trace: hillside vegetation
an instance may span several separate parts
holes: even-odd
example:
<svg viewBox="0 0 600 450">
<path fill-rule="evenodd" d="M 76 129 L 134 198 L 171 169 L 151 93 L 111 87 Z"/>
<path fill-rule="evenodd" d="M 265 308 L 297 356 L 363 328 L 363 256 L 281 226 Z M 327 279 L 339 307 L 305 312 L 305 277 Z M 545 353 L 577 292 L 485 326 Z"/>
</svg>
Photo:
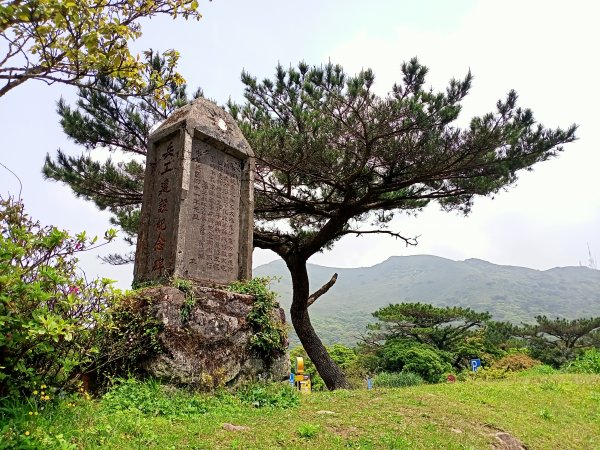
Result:
<svg viewBox="0 0 600 450">
<path fill-rule="evenodd" d="M 494 320 L 504 320 L 516 323 L 533 322 L 536 315 L 570 318 L 600 316 L 600 271 L 582 267 L 565 267 L 542 271 L 521 267 L 496 265 L 485 261 L 474 259 L 455 261 L 434 256 L 418 256 L 392 257 L 376 266 L 361 268 L 334 268 L 312 265 L 308 266 L 311 290 L 315 290 L 330 279 L 333 273 L 339 273 L 337 282 L 328 293 L 310 307 L 311 317 L 317 331 L 327 344 L 337 343 L 354 344 L 369 322 L 373 321 L 371 314 L 380 307 L 393 303 L 419 301 L 440 306 L 465 306 L 481 312 L 490 311 Z M 288 270 L 281 260 L 255 268 L 254 276 L 278 276 L 282 281 L 272 284 L 272 289 L 279 293 L 282 306 L 288 311 L 291 301 L 291 283 Z"/>
<path fill-rule="evenodd" d="M 497 438 L 499 433 L 516 438 L 530 450 L 579 449 L 599 449 L 598 432 L 600 421 L 600 377 L 596 375 L 516 375 L 505 380 L 461 382 L 403 388 L 324 392 L 302 395 L 298 403 L 288 387 L 281 387 L 280 391 L 257 387 L 235 397 L 228 394 L 212 397 L 190 394 L 151 383 L 128 383 L 125 389 L 118 387 L 101 400 L 80 399 L 58 402 L 37 413 L 36 404 L 13 412 L 7 421 L 7 409 L 0 411 L 0 419 L 7 424 L 0 431 L 0 448 L 131 449 L 267 449 L 274 448 L 297 449 L 331 449 L 344 448 L 377 449 L 468 449 L 503 448 Z"/>
</svg>

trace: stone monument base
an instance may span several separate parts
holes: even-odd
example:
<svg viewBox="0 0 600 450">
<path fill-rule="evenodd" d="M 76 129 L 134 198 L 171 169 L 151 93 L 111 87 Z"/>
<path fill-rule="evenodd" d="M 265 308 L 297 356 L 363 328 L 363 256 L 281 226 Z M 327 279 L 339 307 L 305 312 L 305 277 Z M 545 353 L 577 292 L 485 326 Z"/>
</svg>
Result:
<svg viewBox="0 0 600 450">
<path fill-rule="evenodd" d="M 142 363 L 142 367 L 147 374 L 168 383 L 188 386 L 199 389 L 212 389 L 222 385 L 233 386 L 247 381 L 264 380 L 280 381 L 288 378 L 290 369 L 288 356 L 285 352 L 269 357 L 262 357 L 249 347 L 252 331 L 247 319 L 252 307 L 255 297 L 206 287 L 194 287 L 191 296 L 174 287 L 166 286 L 158 286 L 142 290 L 141 295 L 149 299 L 150 312 L 164 325 L 158 337 L 162 351 Z M 280 307 L 272 311 L 274 318 L 284 324 L 285 320 L 284 312 Z"/>
</svg>

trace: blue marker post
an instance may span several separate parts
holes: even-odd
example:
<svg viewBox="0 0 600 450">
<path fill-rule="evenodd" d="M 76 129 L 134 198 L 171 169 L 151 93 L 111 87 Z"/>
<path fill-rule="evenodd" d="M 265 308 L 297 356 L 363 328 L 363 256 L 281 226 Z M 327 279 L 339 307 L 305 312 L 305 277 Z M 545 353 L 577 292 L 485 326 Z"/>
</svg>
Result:
<svg viewBox="0 0 600 450">
<path fill-rule="evenodd" d="M 290 373 L 289 381 L 292 388 L 294 387 L 295 378 L 295 374 L 294 373 Z"/>
<path fill-rule="evenodd" d="M 481 362 L 479 358 L 475 358 L 477 359 L 471 359 L 470 361 L 471 367 L 473 372 L 476 372 L 481 365 Z"/>
</svg>

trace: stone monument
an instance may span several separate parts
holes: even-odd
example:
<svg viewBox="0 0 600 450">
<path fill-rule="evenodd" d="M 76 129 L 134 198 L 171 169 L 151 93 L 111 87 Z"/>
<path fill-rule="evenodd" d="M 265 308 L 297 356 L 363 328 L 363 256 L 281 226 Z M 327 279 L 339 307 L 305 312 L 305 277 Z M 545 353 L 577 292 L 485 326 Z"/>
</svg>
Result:
<svg viewBox="0 0 600 450">
<path fill-rule="evenodd" d="M 134 270 L 134 283 L 175 277 L 189 279 L 207 285 L 224 285 L 236 280 L 251 278 L 251 269 L 253 222 L 253 191 L 254 155 L 233 118 L 221 108 L 208 100 L 200 98 L 177 110 L 150 135 L 147 157 L 143 199 Z"/>
<path fill-rule="evenodd" d="M 233 118 L 221 108 L 206 99 L 197 99 L 176 111 L 149 136 L 143 199 L 134 270 L 134 282 L 158 281 L 159 286 L 147 288 L 138 294 L 139 309 L 159 320 L 162 326 L 157 338 L 160 349 L 140 364 L 149 375 L 165 381 L 193 387 L 210 388 L 225 384 L 231 385 L 258 378 L 279 380 L 288 377 L 289 361 L 284 351 L 265 356 L 251 348 L 252 336 L 257 330 L 253 329 L 248 319 L 255 302 L 254 297 L 220 290 L 215 287 L 251 277 L 253 226 L 253 189 L 254 155 Z M 184 293 L 167 282 L 175 277 L 194 281 L 192 291 Z M 284 329 L 286 316 L 277 305 L 269 314 Z"/>
</svg>

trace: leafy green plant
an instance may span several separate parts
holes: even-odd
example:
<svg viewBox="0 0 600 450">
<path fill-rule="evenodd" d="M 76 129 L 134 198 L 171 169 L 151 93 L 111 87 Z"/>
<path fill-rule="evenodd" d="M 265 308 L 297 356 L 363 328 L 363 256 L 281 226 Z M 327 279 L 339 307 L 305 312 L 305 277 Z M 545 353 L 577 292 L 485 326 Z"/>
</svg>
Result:
<svg viewBox="0 0 600 450">
<path fill-rule="evenodd" d="M 259 277 L 246 281 L 236 281 L 228 287 L 228 291 L 252 295 L 255 299 L 252 309 L 248 316 L 248 321 L 253 331 L 250 343 L 251 348 L 265 358 L 271 358 L 277 355 L 284 353 L 286 349 L 287 333 L 283 323 L 275 315 L 275 310 L 279 305 L 276 300 L 276 294 L 268 288 L 272 279 L 267 277 Z"/>
<path fill-rule="evenodd" d="M 184 279 L 177 278 L 173 278 L 170 282 L 172 286 L 178 289 L 185 294 L 185 298 L 184 303 L 181 308 L 180 313 L 181 317 L 184 322 L 188 320 L 190 316 L 192 310 L 196 304 L 196 298 L 193 291 L 194 285 L 192 281 Z"/>
<path fill-rule="evenodd" d="M 321 429 L 322 428 L 318 425 L 308 424 L 300 424 L 297 430 L 298 435 L 302 438 L 307 439 L 311 439 L 317 436 Z"/>
<path fill-rule="evenodd" d="M 299 406 L 299 396 L 297 391 L 290 388 L 289 384 L 261 383 L 255 383 L 240 387 L 235 394 L 244 404 L 248 404 L 258 408 L 266 407 L 277 408 L 293 408 Z"/>
<path fill-rule="evenodd" d="M 95 380 L 100 386 L 105 385 L 112 378 L 138 373 L 140 369 L 140 362 L 150 356 L 162 351 L 158 336 L 163 327 L 162 322 L 152 314 L 150 298 L 145 296 L 142 290 L 129 292 L 115 299 L 110 309 L 105 312 L 106 318 L 102 327 L 98 330 L 99 338 L 99 351 L 89 373 L 94 375 Z"/>
<path fill-rule="evenodd" d="M 578 356 L 576 359 L 565 367 L 565 371 L 573 373 L 581 373 L 600 374 L 600 350 L 595 348 L 586 351 Z"/>
<path fill-rule="evenodd" d="M 154 380 L 139 381 L 133 378 L 127 379 L 117 379 L 115 385 L 102 397 L 102 405 L 108 412 L 136 410 L 143 414 L 158 416 L 177 417 L 200 414 L 205 414 L 209 409 L 209 405 L 202 397 L 192 395 L 169 386 L 164 386 Z"/>
<path fill-rule="evenodd" d="M 393 388 L 413 386 L 422 384 L 424 381 L 422 377 L 415 373 L 411 372 L 381 372 L 375 376 L 373 383 L 375 387 L 386 387 Z"/>
<path fill-rule="evenodd" d="M 93 364 L 98 350 L 99 337 L 98 330 L 103 327 L 104 310 L 112 304 L 118 293 L 112 286 L 113 281 L 106 279 L 87 280 L 77 272 L 77 254 L 105 244 L 97 244 L 97 238 L 88 238 L 85 231 L 73 237 L 67 232 L 51 226 L 44 227 L 30 218 L 25 212 L 23 202 L 0 198 L 0 395 L 11 395 L 32 390 L 34 383 L 62 387 Z M 115 230 L 108 230 L 104 236 L 107 243 L 115 238 Z"/>
</svg>

